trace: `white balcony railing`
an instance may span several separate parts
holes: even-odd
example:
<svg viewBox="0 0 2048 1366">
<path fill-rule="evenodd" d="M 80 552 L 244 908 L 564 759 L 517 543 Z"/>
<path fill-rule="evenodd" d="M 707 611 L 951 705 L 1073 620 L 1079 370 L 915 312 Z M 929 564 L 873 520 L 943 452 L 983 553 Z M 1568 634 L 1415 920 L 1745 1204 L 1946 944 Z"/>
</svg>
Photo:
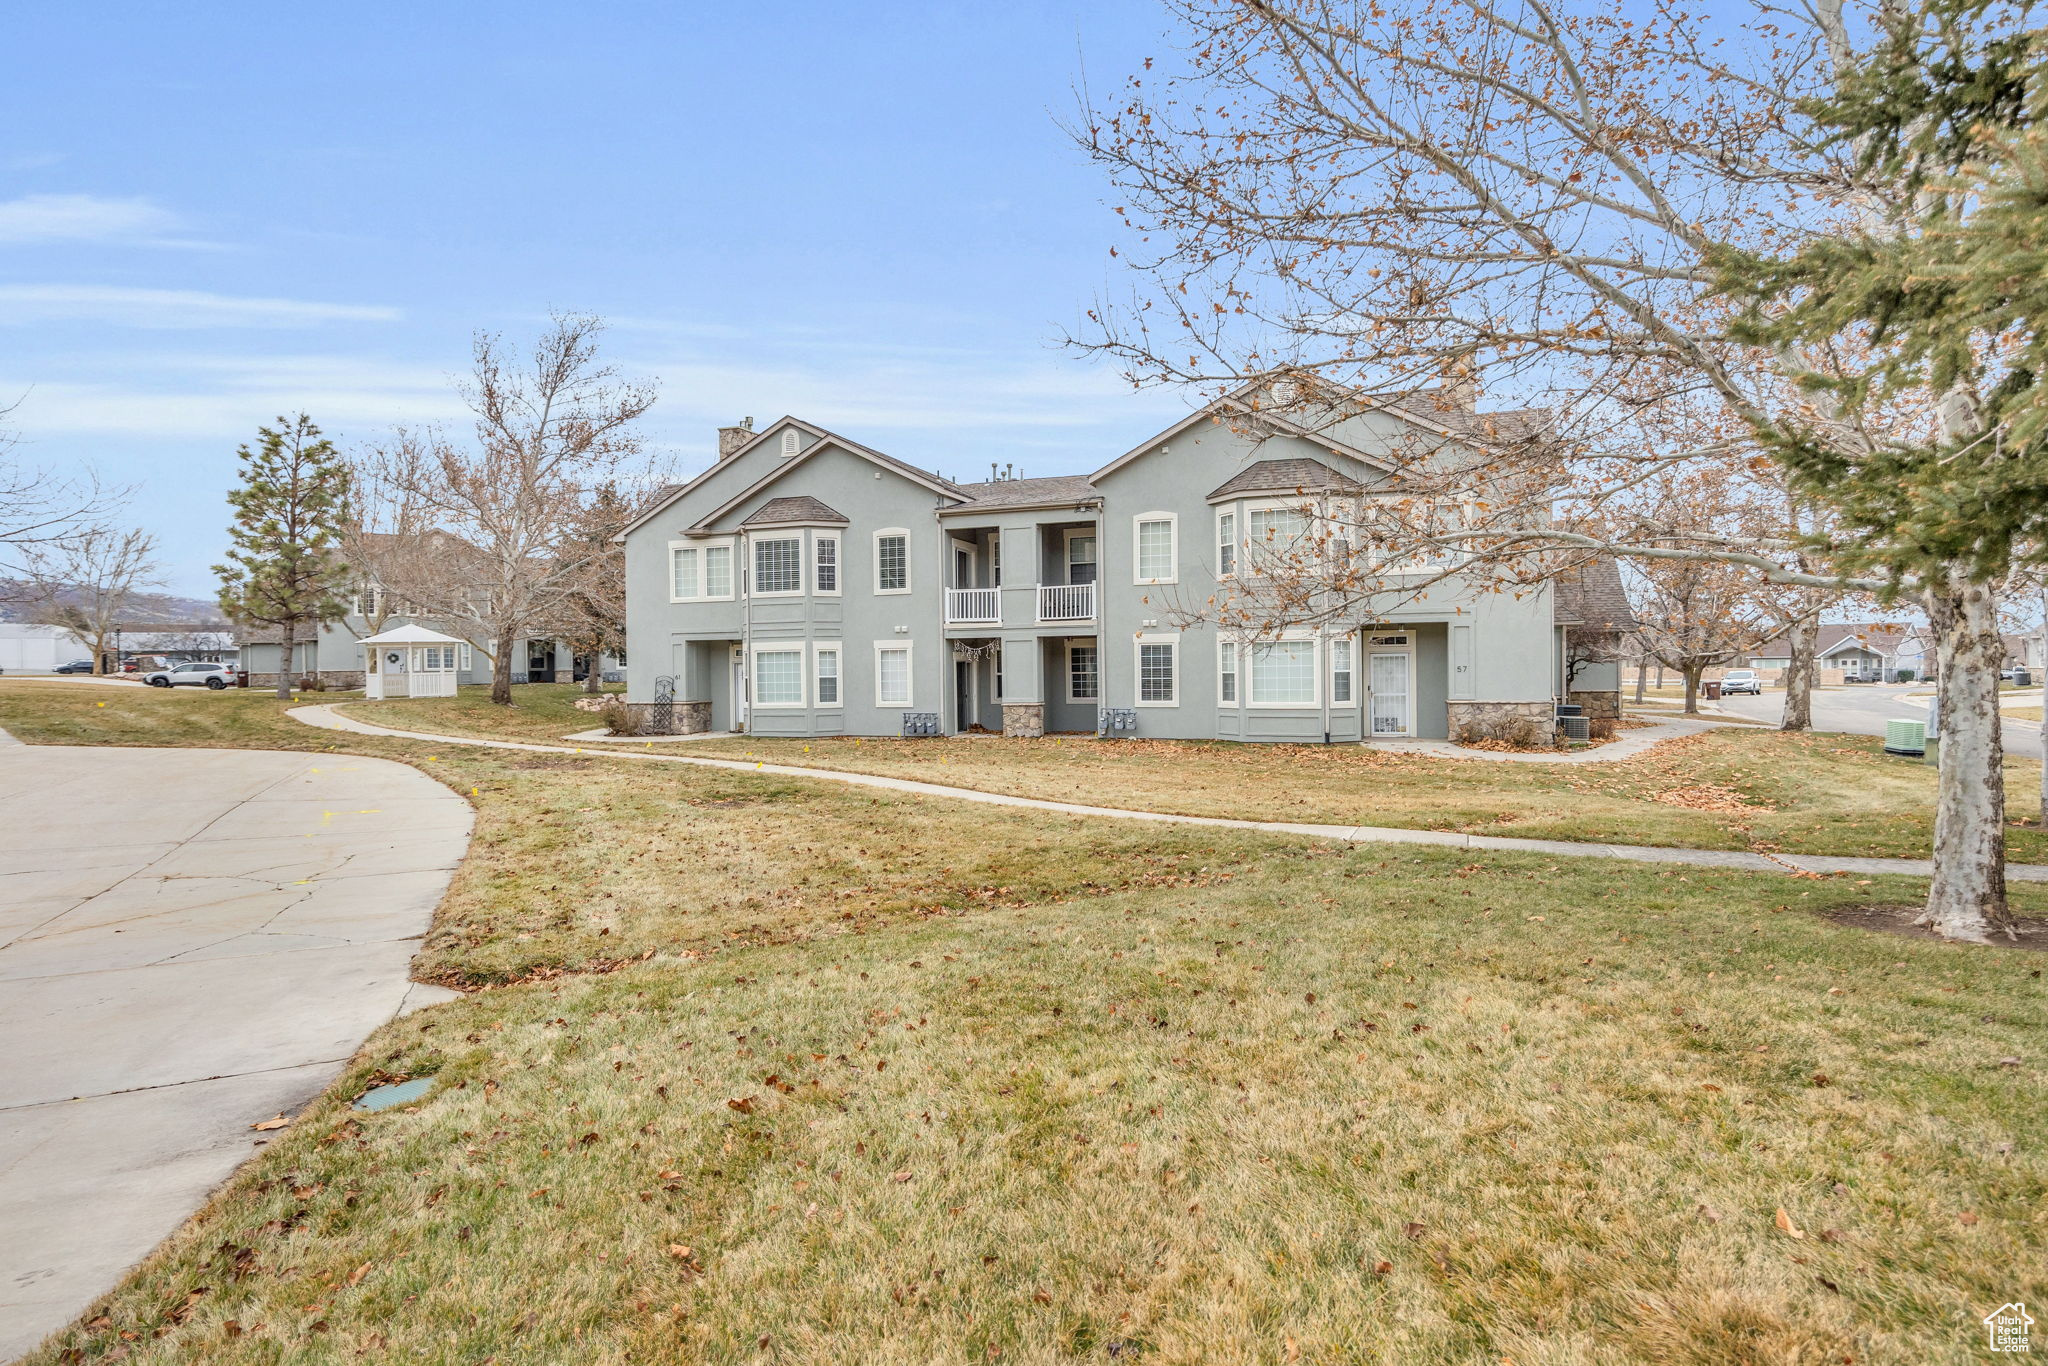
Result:
<svg viewBox="0 0 2048 1366">
<path fill-rule="evenodd" d="M 1038 586 L 1037 620 L 1042 623 L 1092 621 L 1096 614 L 1096 585 L 1092 583 L 1074 584 L 1042 584 Z"/>
<path fill-rule="evenodd" d="M 946 588 L 945 619 L 947 624 L 999 624 L 1001 619 L 998 590 L 993 588 Z"/>
</svg>

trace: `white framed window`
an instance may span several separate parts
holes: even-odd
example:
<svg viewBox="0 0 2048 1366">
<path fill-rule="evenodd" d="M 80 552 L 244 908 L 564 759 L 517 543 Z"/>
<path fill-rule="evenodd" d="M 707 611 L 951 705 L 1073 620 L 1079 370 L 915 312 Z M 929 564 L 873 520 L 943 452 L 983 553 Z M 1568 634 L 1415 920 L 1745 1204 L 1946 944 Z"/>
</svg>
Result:
<svg viewBox="0 0 2048 1366">
<path fill-rule="evenodd" d="M 1170 707 L 1178 705 L 1178 634 L 1148 633 L 1137 636 L 1134 642 L 1137 686 L 1135 705 L 1142 707 Z"/>
<path fill-rule="evenodd" d="M 837 645 L 818 645 L 815 649 L 815 694 L 817 707 L 837 707 L 843 705 L 841 694 L 841 650 Z"/>
<path fill-rule="evenodd" d="M 804 650 L 801 645 L 755 645 L 751 675 L 754 707 L 801 707 L 805 700 L 803 669 Z"/>
<path fill-rule="evenodd" d="M 822 596 L 836 596 L 840 594 L 839 563 L 840 537 L 830 534 L 815 534 L 813 540 L 814 592 Z"/>
<path fill-rule="evenodd" d="M 1331 638 L 1329 645 L 1331 700 L 1333 704 L 1346 705 L 1355 701 L 1354 640 L 1350 635 Z"/>
<path fill-rule="evenodd" d="M 1235 510 L 1218 510 L 1216 521 L 1217 531 L 1217 577 L 1232 577 L 1236 574 L 1238 553 L 1237 516 Z"/>
<path fill-rule="evenodd" d="M 1245 536 L 1245 553 L 1252 571 L 1265 567 L 1283 572 L 1313 568 L 1302 561 L 1310 547 L 1311 519 L 1306 509 L 1298 504 L 1269 503 L 1252 505 L 1246 509 Z"/>
<path fill-rule="evenodd" d="M 1100 696 L 1099 653 L 1096 641 L 1070 641 L 1067 648 L 1068 660 L 1068 701 L 1073 702 L 1097 702 Z"/>
<path fill-rule="evenodd" d="M 1301 707 L 1318 705 L 1317 668 L 1317 643 L 1312 636 L 1247 643 L 1247 703 L 1253 707 Z"/>
<path fill-rule="evenodd" d="M 458 646 L 458 669 L 464 672 L 470 671 L 473 666 L 473 646 L 465 641 Z"/>
<path fill-rule="evenodd" d="M 1002 586 L 1001 548 L 1002 544 L 1002 535 L 999 529 L 991 535 L 988 542 L 991 579 L 991 586 L 998 588 Z"/>
<path fill-rule="evenodd" d="M 874 538 L 875 594 L 896 594 L 911 592 L 908 550 L 909 534 L 907 529 L 892 528 L 876 531 Z"/>
<path fill-rule="evenodd" d="M 714 543 L 675 542 L 670 544 L 671 576 L 671 601 L 688 601 L 729 600 L 734 596 L 733 583 L 732 544 L 727 541 Z"/>
<path fill-rule="evenodd" d="M 913 704 L 912 647 L 905 641 L 876 642 L 876 706 L 910 708 Z"/>
<path fill-rule="evenodd" d="M 1134 519 L 1134 582 L 1140 585 L 1173 583 L 1177 581 L 1177 515 L 1169 512 L 1151 512 L 1137 515 Z"/>
<path fill-rule="evenodd" d="M 781 455 L 785 458 L 792 457 L 798 454 L 800 443 L 800 436 L 798 431 L 792 427 L 784 430 L 781 436 Z"/>
<path fill-rule="evenodd" d="M 1218 695 L 1220 703 L 1234 706 L 1240 704 L 1239 670 L 1240 666 L 1240 646 L 1236 640 L 1221 639 L 1218 648 Z"/>
<path fill-rule="evenodd" d="M 788 596 L 801 594 L 803 589 L 801 536 L 754 537 L 751 541 L 753 556 L 753 575 L 750 592 L 755 596 Z"/>
</svg>

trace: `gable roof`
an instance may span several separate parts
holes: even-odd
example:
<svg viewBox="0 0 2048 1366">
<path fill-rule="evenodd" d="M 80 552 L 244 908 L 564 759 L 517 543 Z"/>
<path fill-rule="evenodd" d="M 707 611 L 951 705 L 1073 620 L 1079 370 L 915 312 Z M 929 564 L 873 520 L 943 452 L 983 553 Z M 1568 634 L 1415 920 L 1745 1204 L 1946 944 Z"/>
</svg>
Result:
<svg viewBox="0 0 2048 1366">
<path fill-rule="evenodd" d="M 1263 460 L 1255 462 L 1209 493 L 1208 499 L 1213 501 L 1245 493 L 1290 492 L 1331 489 L 1346 492 L 1358 492 L 1362 485 L 1319 461 L 1305 458 Z"/>
<path fill-rule="evenodd" d="M 1819 626 L 1816 638 L 1816 658 L 1847 648 L 1861 648 L 1875 654 L 1894 655 L 1908 642 L 1921 634 L 1922 628 L 1911 624 L 1862 622 L 1858 623 L 1824 623 Z M 1770 656 L 1790 653 L 1790 638 L 1788 632 L 1779 634 L 1751 651 L 1752 655 Z"/>
<path fill-rule="evenodd" d="M 1554 619 L 1561 624 L 1603 631 L 1636 631 L 1639 624 L 1632 611 L 1616 561 L 1612 557 L 1602 556 L 1561 571 L 1553 576 L 1554 594 L 1553 603 Z"/>
<path fill-rule="evenodd" d="M 772 499 L 742 522 L 741 526 L 748 526 L 799 523 L 830 523 L 842 525 L 848 524 L 848 518 L 817 498 L 806 495 Z"/>
<path fill-rule="evenodd" d="M 833 446 L 895 473 L 948 499 L 961 500 L 966 496 L 959 487 L 935 473 L 896 459 L 829 430 L 791 417 L 778 420 L 753 441 L 727 457 L 726 461 L 740 459 L 771 432 L 781 430 L 786 423 L 811 433 L 816 439 L 799 454 L 780 461 L 760 479 L 690 525 L 686 532 L 702 535 L 708 533 L 715 522 L 795 469 L 799 468 L 827 446 Z"/>
</svg>

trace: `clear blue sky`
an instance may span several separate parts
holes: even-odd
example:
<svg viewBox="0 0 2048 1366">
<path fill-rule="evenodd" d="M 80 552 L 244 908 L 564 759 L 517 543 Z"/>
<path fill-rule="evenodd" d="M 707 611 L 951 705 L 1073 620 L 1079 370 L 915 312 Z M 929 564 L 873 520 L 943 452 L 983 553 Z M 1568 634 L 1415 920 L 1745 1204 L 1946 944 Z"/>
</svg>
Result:
<svg viewBox="0 0 2048 1366">
<path fill-rule="evenodd" d="M 1057 127 L 1083 74 L 1103 91 L 1164 47 L 1165 15 L 1148 0 L 1030 0 L 983 3 L 530 4 L 79 4 L 12 7 L 0 104 L 0 402 L 22 399 L 12 420 L 31 462 L 92 466 L 140 488 L 129 518 L 160 535 L 171 589 L 210 597 L 235 445 L 276 414 L 304 409 L 347 444 L 395 422 L 456 416 L 447 388 L 477 327 L 530 336 L 550 308 L 607 315 L 616 360 L 663 383 L 648 434 L 688 471 L 708 463 L 716 424 L 793 411 L 907 459 L 967 478 L 1001 460 L 1036 475 L 1091 469 L 1185 411 L 1175 394 L 1129 392 L 1114 373 L 1058 350 L 1056 339 L 1116 277 L 1102 182 Z"/>
</svg>

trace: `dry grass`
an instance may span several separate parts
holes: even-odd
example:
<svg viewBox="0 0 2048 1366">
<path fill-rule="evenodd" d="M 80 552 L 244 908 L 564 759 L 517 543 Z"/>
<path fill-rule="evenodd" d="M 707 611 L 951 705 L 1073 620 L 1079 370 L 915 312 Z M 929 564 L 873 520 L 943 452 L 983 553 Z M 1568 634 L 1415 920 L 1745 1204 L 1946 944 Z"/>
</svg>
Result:
<svg viewBox="0 0 2048 1366">
<path fill-rule="evenodd" d="M 469 755 L 413 745 L 412 756 L 445 781 L 478 788 L 480 850 L 445 905 L 434 960 L 450 975 L 502 981 L 536 941 L 577 973 L 488 990 L 384 1028 L 342 1082 L 115 1292 L 29 1362 L 214 1363 L 423 1361 L 572 1363 L 799 1362 L 1938 1362 L 1976 1359 L 1976 1318 L 2007 1300 L 2048 1297 L 2039 956 L 1899 940 L 1830 924 L 1828 911 L 1912 896 L 1905 881 L 1809 880 L 1325 844 L 1228 832 L 1124 831 L 1066 818 L 870 796 L 787 780 L 536 756 Z M 114 713 L 0 685 L 0 723 L 26 738 L 262 740 L 284 720 L 247 702 L 239 716 L 178 695 Z M 379 1077 L 436 1077 L 417 1106 L 352 1115 L 344 1098 Z"/>
<path fill-rule="evenodd" d="M 1932 844 L 1933 769 L 1883 754 L 1880 739 L 1730 727 L 1663 744 L 1637 758 L 1606 765 L 1543 765 L 1448 759 L 1356 746 L 1255 745 L 1056 736 L 1035 740 L 989 737 L 946 740 L 728 738 L 664 745 L 663 750 L 882 774 L 1038 798 L 1186 814 L 1312 823 L 1359 824 L 1645 845 L 1855 856 L 1925 857 Z M 479 690 L 454 699 L 350 706 L 351 716 L 412 729 L 560 742 L 568 691 L 532 687 L 515 713 L 490 706 Z M 2015 826 L 2008 854 L 2016 861 L 2048 861 L 2048 836 Z M 2041 782 L 2036 762 L 2008 759 L 2008 786 L 2029 801 Z M 1699 803 L 1684 796 L 1704 788 L 1727 793 L 1727 802 Z"/>
</svg>

